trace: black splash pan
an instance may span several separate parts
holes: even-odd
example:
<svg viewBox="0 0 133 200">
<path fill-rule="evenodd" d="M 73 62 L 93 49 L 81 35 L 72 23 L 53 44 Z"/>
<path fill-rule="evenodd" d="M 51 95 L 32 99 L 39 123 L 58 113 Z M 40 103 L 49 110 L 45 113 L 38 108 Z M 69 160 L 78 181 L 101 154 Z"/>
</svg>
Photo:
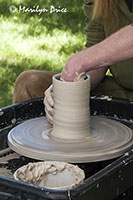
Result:
<svg viewBox="0 0 133 200">
<path fill-rule="evenodd" d="M 132 149 L 122 156 L 116 159 L 94 163 L 90 163 L 78 164 L 80 168 L 84 169 L 86 175 L 86 179 L 83 183 L 76 187 L 70 190 L 62 191 L 56 191 L 43 188 L 10 179 L 0 175 L 0 200 L 4 199 L 17 200 L 45 200 L 49 199 L 58 200 L 62 199 L 75 200 L 129 200 L 133 199 L 133 171 L 132 173 L 133 165 L 133 151 Z M 43 103 L 43 99 L 41 98 L 27 101 L 6 107 L 0 110 L 0 152 L 4 149 L 8 148 L 7 141 L 7 135 L 10 130 L 15 126 L 19 124 L 28 119 L 39 117 L 45 115 Z M 100 97 L 91 97 L 91 115 L 99 115 L 108 118 L 117 120 L 124 124 L 133 129 L 133 102 L 131 101 L 117 99 L 113 99 L 106 96 L 102 96 Z M 35 160 L 21 156 L 20 158 L 16 159 L 9 160 L 7 165 L 9 169 L 13 172 L 18 168 L 29 162 L 37 162 Z"/>
</svg>

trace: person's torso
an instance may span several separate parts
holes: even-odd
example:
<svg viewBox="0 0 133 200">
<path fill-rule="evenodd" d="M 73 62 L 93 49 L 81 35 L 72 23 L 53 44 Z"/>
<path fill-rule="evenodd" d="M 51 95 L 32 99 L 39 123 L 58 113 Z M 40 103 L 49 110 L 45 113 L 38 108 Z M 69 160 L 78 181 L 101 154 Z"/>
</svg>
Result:
<svg viewBox="0 0 133 200">
<path fill-rule="evenodd" d="M 111 72 L 118 84 L 127 89 L 132 90 L 133 90 L 133 59 L 130 60 L 126 61 L 123 61 L 112 65 L 111 67 L 110 65 L 110 70 Z M 133 0 L 118 0 L 119 4 L 118 10 L 119 20 L 119 24 L 116 26 L 112 28 L 114 29 L 108 28 L 108 29 L 106 33 L 105 32 L 106 37 L 107 37 L 112 34 L 112 33 L 117 31 L 121 29 L 121 28 L 131 24 L 132 22 L 133 24 L 133 11 L 132 13 L 133 7 Z"/>
</svg>

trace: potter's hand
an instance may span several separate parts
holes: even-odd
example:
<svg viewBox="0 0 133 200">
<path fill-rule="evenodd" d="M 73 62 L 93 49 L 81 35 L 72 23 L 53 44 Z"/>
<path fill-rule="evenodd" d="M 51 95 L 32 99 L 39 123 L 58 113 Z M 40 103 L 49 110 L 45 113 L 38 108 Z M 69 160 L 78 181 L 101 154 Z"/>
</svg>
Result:
<svg viewBox="0 0 133 200">
<path fill-rule="evenodd" d="M 54 106 L 54 102 L 52 94 L 53 93 L 52 90 L 52 86 L 53 88 L 52 84 L 45 92 L 45 96 L 44 101 L 45 108 L 46 116 L 49 122 L 49 123 L 53 124 L 53 120 Z"/>
<path fill-rule="evenodd" d="M 69 58 L 66 63 L 64 68 L 61 74 L 61 78 L 65 81 L 67 81 L 71 82 L 76 80 L 77 75 L 84 71 L 82 67 L 82 65 L 80 57 L 80 53 L 73 55 L 70 57 Z"/>
<path fill-rule="evenodd" d="M 66 81 L 74 81 L 76 76 L 76 72 L 79 74 L 83 72 L 88 72 L 92 70 L 96 70 L 102 68 L 104 68 L 118 62 L 126 60 L 131 59 L 133 58 L 133 27 L 132 25 L 128 25 L 112 35 L 101 42 L 97 44 L 85 49 L 74 55 L 69 58 L 62 72 L 61 78 Z"/>
</svg>

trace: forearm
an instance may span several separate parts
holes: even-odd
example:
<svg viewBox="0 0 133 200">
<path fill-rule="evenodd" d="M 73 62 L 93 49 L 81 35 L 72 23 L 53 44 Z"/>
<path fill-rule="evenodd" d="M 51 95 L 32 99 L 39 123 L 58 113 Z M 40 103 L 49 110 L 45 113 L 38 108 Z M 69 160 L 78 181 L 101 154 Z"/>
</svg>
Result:
<svg viewBox="0 0 133 200">
<path fill-rule="evenodd" d="M 88 74 L 90 75 L 91 79 L 91 91 L 100 83 L 105 76 L 105 75 L 107 71 L 108 67 L 104 67 L 106 68 L 103 68 L 95 70 L 89 71 Z"/>
<path fill-rule="evenodd" d="M 105 40 L 92 47 L 87 49 L 88 50 L 82 50 L 85 51 L 81 53 L 83 53 L 85 57 L 84 61 L 85 61 L 82 66 L 84 69 L 84 71 L 91 70 L 106 66 L 120 61 L 127 60 L 133 58 L 133 26 L 130 25 L 126 27 L 115 33 Z M 89 56 L 87 58 L 87 52 Z"/>
<path fill-rule="evenodd" d="M 133 58 L 133 26 L 130 25 L 126 27 L 115 33 L 106 39 L 91 47 L 83 50 L 69 58 L 62 72 L 62 78 L 66 81 L 74 81 L 76 76 L 76 72 L 80 73 L 98 69 L 103 68 L 107 66 L 109 66 L 114 63 Z"/>
</svg>

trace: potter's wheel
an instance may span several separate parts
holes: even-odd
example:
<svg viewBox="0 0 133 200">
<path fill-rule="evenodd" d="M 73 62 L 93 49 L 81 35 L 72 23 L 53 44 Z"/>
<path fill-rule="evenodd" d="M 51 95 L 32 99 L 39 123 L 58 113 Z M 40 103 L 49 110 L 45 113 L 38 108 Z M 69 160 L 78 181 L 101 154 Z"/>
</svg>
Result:
<svg viewBox="0 0 133 200">
<path fill-rule="evenodd" d="M 50 135 L 50 131 L 52 130 L 52 126 L 48 123 L 46 117 L 40 117 L 33 119 L 29 120 L 17 126 L 10 131 L 8 135 L 8 141 L 10 148 L 20 154 L 33 158 L 41 160 L 52 160 L 65 161 L 75 163 L 88 162 L 92 162 L 111 159 L 119 156 L 126 152 L 133 144 L 133 134 L 131 129 L 124 125 L 116 121 L 99 117 L 91 117 L 91 136 L 81 141 L 70 141 L 58 139 Z"/>
</svg>

